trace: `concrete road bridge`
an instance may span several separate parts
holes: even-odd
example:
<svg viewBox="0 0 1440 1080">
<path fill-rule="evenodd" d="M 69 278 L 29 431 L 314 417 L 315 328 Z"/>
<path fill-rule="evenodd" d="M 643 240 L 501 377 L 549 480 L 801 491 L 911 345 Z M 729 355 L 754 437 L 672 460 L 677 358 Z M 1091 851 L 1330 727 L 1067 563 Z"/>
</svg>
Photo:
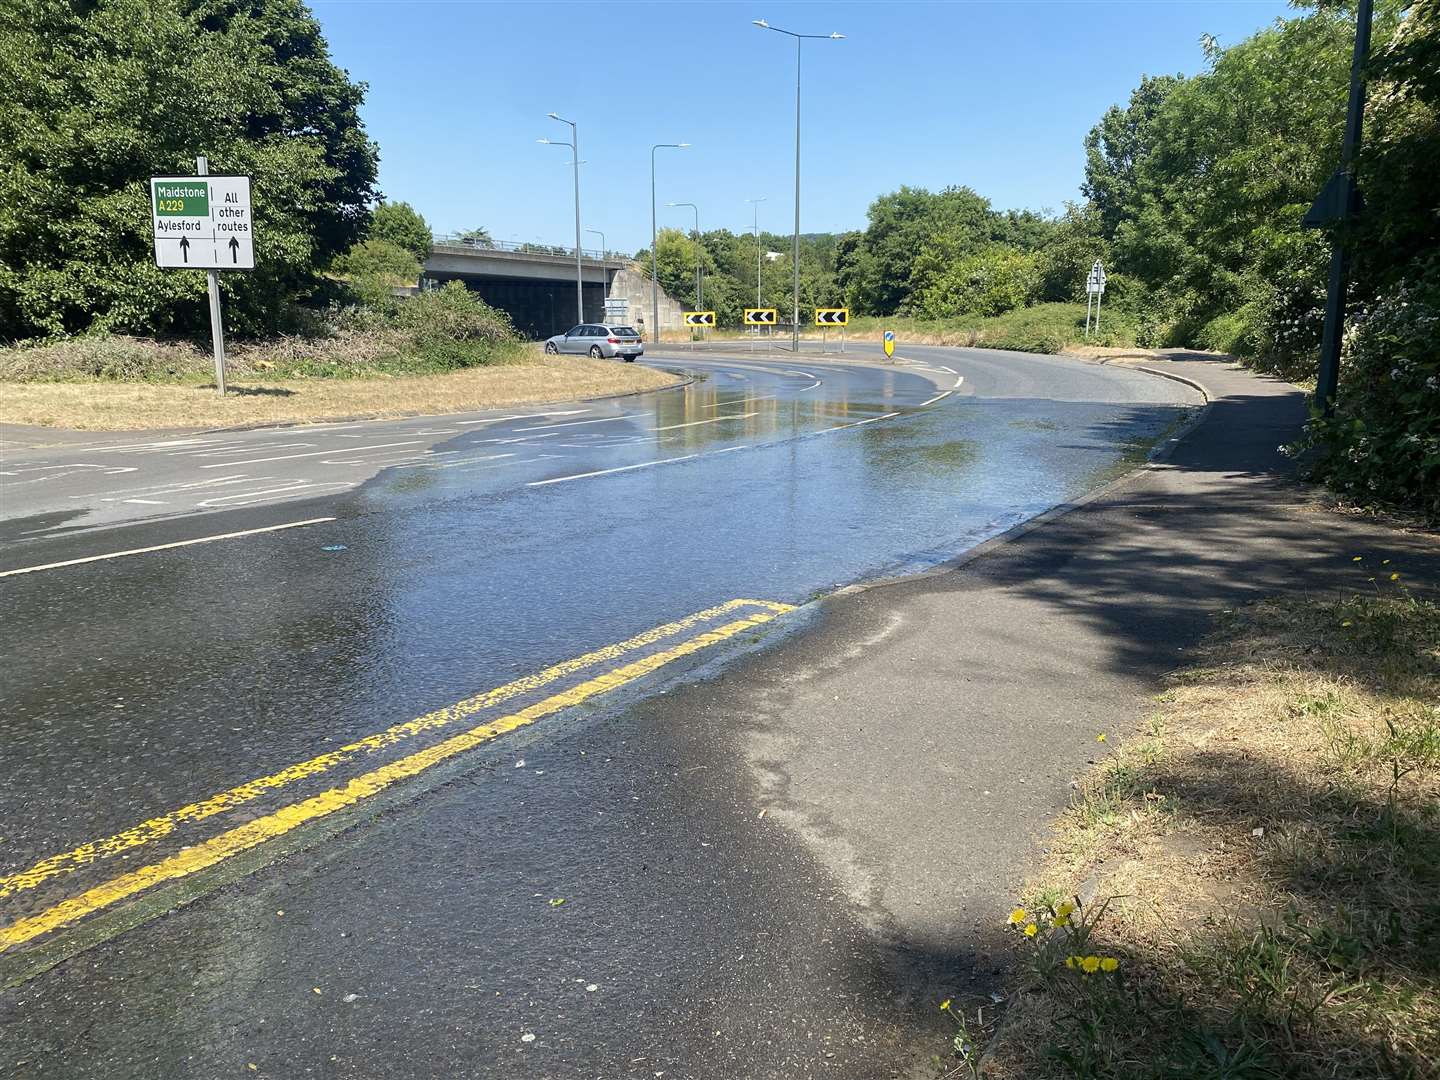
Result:
<svg viewBox="0 0 1440 1080">
<path fill-rule="evenodd" d="M 529 243 L 493 242 L 480 243 L 455 237 L 439 237 L 433 245 L 431 256 L 426 260 L 421 280 L 422 289 L 458 279 L 489 304 L 508 313 L 521 334 L 539 340 L 572 327 L 575 323 L 575 249 Z M 630 320 L 638 324 L 650 322 L 651 286 L 648 275 L 632 268 L 632 259 L 620 253 L 582 249 L 580 263 L 585 321 L 603 321 L 605 296 L 626 296 L 630 301 Z M 663 327 L 679 326 L 679 304 L 661 293 L 661 321 Z"/>
</svg>

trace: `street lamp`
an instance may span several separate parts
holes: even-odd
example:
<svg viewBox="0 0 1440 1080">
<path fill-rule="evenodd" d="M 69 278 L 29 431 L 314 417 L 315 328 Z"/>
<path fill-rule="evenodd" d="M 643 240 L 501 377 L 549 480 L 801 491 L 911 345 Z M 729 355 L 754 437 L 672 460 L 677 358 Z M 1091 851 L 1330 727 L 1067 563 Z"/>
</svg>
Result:
<svg viewBox="0 0 1440 1080">
<path fill-rule="evenodd" d="M 587 228 L 585 231 L 596 234 L 600 236 L 602 245 L 601 250 L 601 257 L 603 263 L 606 259 L 608 254 L 608 249 L 604 232 L 600 230 L 591 228 Z M 604 300 L 608 301 L 608 272 L 602 265 L 603 283 L 603 296 Z"/>
<path fill-rule="evenodd" d="M 695 223 L 695 232 L 697 247 L 696 285 L 696 310 L 701 310 L 703 306 L 702 267 L 703 246 L 700 242 L 700 234 L 697 205 L 689 202 L 667 202 L 667 207 L 690 207 L 694 211 Z"/>
<path fill-rule="evenodd" d="M 652 225 L 652 316 L 654 324 L 652 328 L 653 340 L 658 344 L 660 340 L 660 333 L 658 309 L 658 294 L 659 290 L 658 273 L 658 263 L 656 251 L 657 228 L 656 223 L 656 189 L 655 152 L 661 148 L 670 148 L 683 149 L 689 147 L 689 143 L 682 142 L 674 144 L 654 144 L 651 149 Z"/>
<path fill-rule="evenodd" d="M 758 204 L 767 200 L 767 196 L 744 200 L 752 205 L 754 216 L 753 230 L 756 242 L 757 260 L 757 282 L 756 305 L 757 309 L 761 307 L 761 246 L 759 238 L 758 221 Z"/>
<path fill-rule="evenodd" d="M 574 165 L 573 171 L 574 183 L 576 275 L 577 305 L 577 323 L 584 323 L 583 298 L 583 280 L 581 256 L 581 229 L 579 183 L 579 170 L 580 160 L 578 148 L 578 128 L 575 122 L 566 119 L 551 111 L 547 116 L 552 119 L 570 126 L 572 130 L 572 142 L 563 142 L 544 139 L 538 140 L 544 144 L 568 146 L 572 150 Z"/>
<path fill-rule="evenodd" d="M 800 215 L 800 81 L 801 47 L 805 39 L 842 40 L 845 36 L 835 32 L 827 35 L 801 34 L 775 27 L 762 18 L 751 22 L 758 27 L 784 34 L 796 39 L 796 131 L 795 154 L 795 220 L 793 240 L 794 284 L 794 320 L 792 328 L 792 350 L 798 354 L 799 327 L 799 282 L 800 276 L 799 255 Z"/>
</svg>

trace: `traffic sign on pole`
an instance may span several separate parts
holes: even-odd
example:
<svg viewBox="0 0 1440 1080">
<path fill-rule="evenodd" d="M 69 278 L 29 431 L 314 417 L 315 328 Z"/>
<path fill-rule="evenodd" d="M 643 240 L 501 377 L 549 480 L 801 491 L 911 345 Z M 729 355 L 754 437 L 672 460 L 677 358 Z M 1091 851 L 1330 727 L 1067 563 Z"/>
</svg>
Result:
<svg viewBox="0 0 1440 1080">
<path fill-rule="evenodd" d="M 883 346 L 886 357 L 889 358 L 893 356 L 895 345 L 895 333 L 891 330 L 885 330 L 883 333 Z"/>
<path fill-rule="evenodd" d="M 693 312 L 683 312 L 683 322 L 686 327 L 712 327 L 716 325 L 715 311 L 695 311 Z"/>
<path fill-rule="evenodd" d="M 255 269 L 250 177 L 200 175 L 189 177 L 152 177 L 150 182 L 154 260 L 160 268 L 228 270 L 251 270 Z"/>
<path fill-rule="evenodd" d="M 772 326 L 778 324 L 778 311 L 774 308 L 744 308 L 744 324 L 756 326 Z"/>
<path fill-rule="evenodd" d="M 816 308 L 815 313 L 815 325 L 820 326 L 848 326 L 848 308 Z"/>
</svg>

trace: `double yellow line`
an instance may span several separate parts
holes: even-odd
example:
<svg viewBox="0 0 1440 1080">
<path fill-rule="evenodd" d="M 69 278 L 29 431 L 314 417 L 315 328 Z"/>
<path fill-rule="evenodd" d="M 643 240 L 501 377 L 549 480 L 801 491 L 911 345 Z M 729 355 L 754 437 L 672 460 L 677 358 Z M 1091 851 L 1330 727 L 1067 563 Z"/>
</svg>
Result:
<svg viewBox="0 0 1440 1080">
<path fill-rule="evenodd" d="M 374 795 L 396 783 L 506 733 L 639 679 L 670 663 L 770 621 L 793 607 L 770 601 L 738 599 L 696 613 L 395 726 L 327 753 L 150 819 L 124 831 L 43 860 L 28 869 L 0 879 L 0 897 L 25 890 L 99 860 L 167 836 L 183 823 L 200 821 L 300 779 L 325 772 L 350 759 L 382 749 L 424 731 L 436 729 L 581 670 L 617 658 L 743 608 L 758 609 L 668 648 L 600 674 L 518 711 L 476 727 L 350 780 L 346 783 L 225 832 L 157 862 L 123 874 L 38 913 L 0 928 L 0 953 L 83 918 L 160 883 L 183 878 Z"/>
</svg>

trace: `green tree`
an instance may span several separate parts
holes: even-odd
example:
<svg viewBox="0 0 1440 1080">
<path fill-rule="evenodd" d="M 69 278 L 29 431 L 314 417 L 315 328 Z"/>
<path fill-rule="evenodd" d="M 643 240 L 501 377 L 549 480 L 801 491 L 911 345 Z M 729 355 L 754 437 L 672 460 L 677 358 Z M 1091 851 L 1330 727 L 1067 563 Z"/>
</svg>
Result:
<svg viewBox="0 0 1440 1080">
<path fill-rule="evenodd" d="M 285 327 L 293 301 L 324 287 L 320 270 L 365 234 L 378 157 L 358 117 L 365 90 L 331 62 L 318 22 L 298 0 L 12 0 L 0 28 L 0 338 L 99 330 L 202 334 L 208 325 L 205 275 L 153 266 L 148 178 L 153 175 L 191 175 L 196 154 L 207 155 L 211 171 L 252 176 L 257 271 L 222 276 L 228 326 L 245 334 Z"/>
<path fill-rule="evenodd" d="M 422 264 L 429 256 L 433 245 L 433 234 L 426 220 L 407 202 L 382 202 L 373 213 L 368 235 L 369 240 L 381 241 L 409 252 Z"/>
<path fill-rule="evenodd" d="M 346 280 L 362 303 L 370 307 L 385 309 L 393 307 L 392 290 L 397 287 L 415 287 L 423 266 L 413 252 L 382 239 L 367 239 L 357 244 L 335 260 L 333 268 L 339 276 Z"/>
<path fill-rule="evenodd" d="M 1033 298 L 1039 279 L 1036 256 L 1005 245 L 993 245 L 957 258 L 944 257 L 942 249 L 931 248 L 916 261 L 925 282 L 912 303 L 916 313 L 925 318 L 944 319 L 965 316 L 995 316 L 1029 303 Z"/>
<path fill-rule="evenodd" d="M 492 246 L 494 242 L 490 231 L 484 227 L 476 227 L 462 231 L 459 235 L 459 239 L 463 242 L 469 243 L 484 247 Z"/>
</svg>

